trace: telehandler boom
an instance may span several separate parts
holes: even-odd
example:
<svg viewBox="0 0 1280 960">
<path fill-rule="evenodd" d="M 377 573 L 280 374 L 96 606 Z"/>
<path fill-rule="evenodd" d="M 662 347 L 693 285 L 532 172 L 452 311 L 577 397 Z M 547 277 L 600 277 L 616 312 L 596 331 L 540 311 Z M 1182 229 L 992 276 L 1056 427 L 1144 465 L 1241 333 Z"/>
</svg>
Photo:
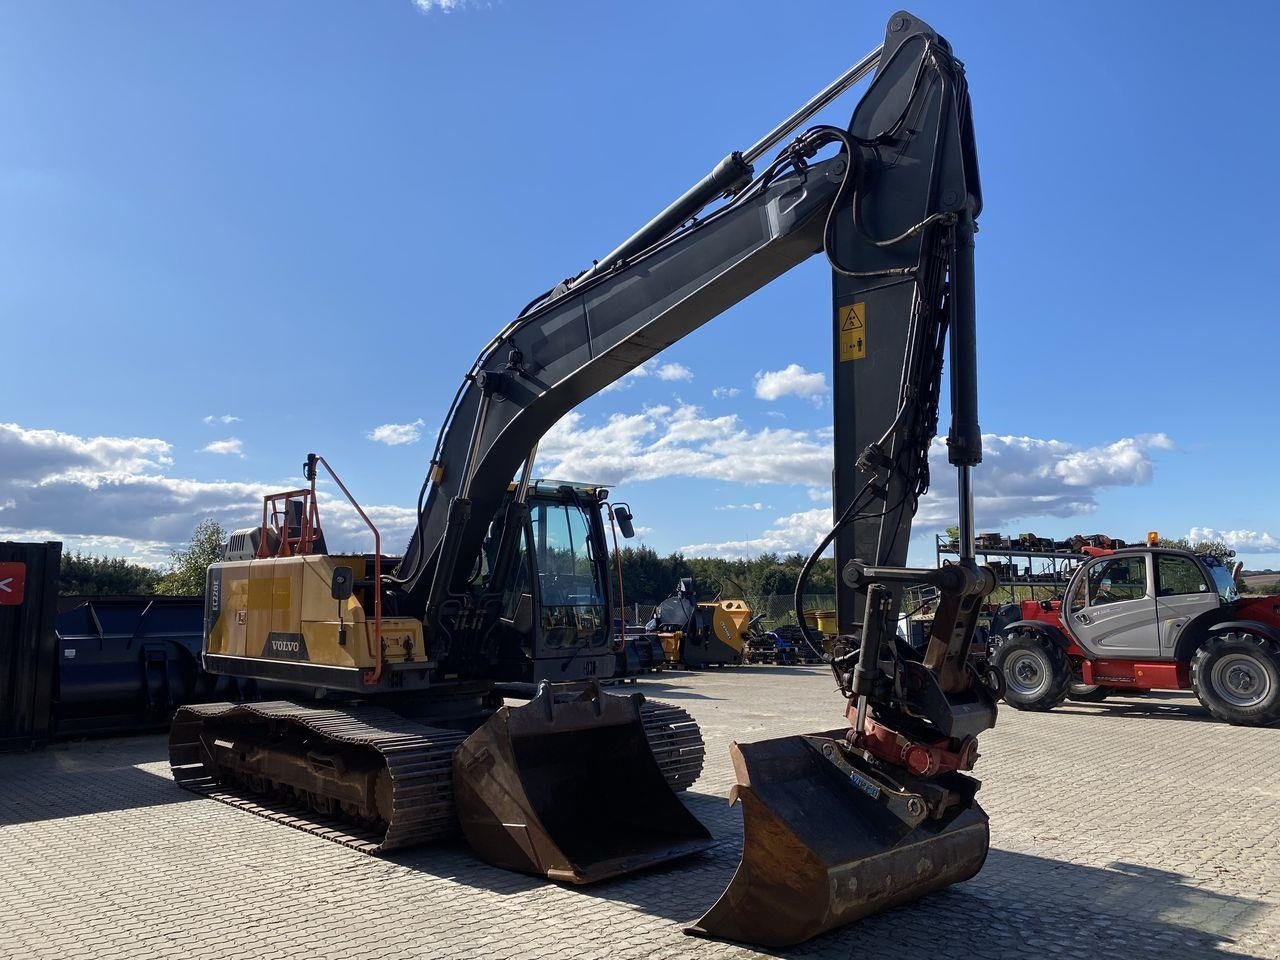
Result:
<svg viewBox="0 0 1280 960">
<path fill-rule="evenodd" d="M 206 668 L 289 686 L 289 701 L 187 708 L 174 720 L 173 763 L 178 780 L 222 796 L 248 789 L 258 798 L 240 804 L 268 808 L 267 796 L 363 826 L 384 849 L 428 820 L 438 837 L 456 820 L 478 854 L 493 864 L 583 884 L 703 850 L 711 838 L 672 793 L 687 716 L 600 691 L 579 656 L 580 637 L 611 617 L 589 549 L 576 550 L 588 493 L 564 489 L 554 528 L 531 479 L 539 438 L 572 408 L 801 262 L 823 252 L 833 274 L 834 525 L 810 559 L 795 595 L 801 625 L 805 576 L 826 548 L 835 546 L 839 639 L 829 660 L 850 724 L 840 729 L 731 747 L 746 826 L 742 862 L 728 889 L 689 932 L 764 945 L 786 945 L 969 877 L 980 869 L 988 849 L 987 818 L 975 801 L 976 736 L 996 723 L 997 682 L 965 661 L 982 599 L 995 587 L 994 574 L 974 561 L 969 470 L 982 458 L 977 418 L 973 246 L 981 196 L 965 72 L 944 39 L 908 13 L 889 20 L 884 43 L 747 150 L 730 153 L 711 173 L 593 267 L 538 296 L 488 344 L 464 379 L 440 432 L 409 545 L 393 571 L 380 554 L 341 557 L 325 554 L 313 493 L 294 491 L 293 522 L 264 520 L 249 556 L 210 567 Z M 903 568 L 916 503 L 930 486 L 928 451 L 936 433 L 944 351 L 950 348 L 950 456 L 959 480 L 960 561 L 935 571 Z M 894 637 L 901 591 L 925 582 L 942 595 L 923 659 Z M 816 125 L 796 135 L 758 172 L 754 165 L 849 87 L 875 72 L 847 127 Z M 562 682 L 519 688 L 498 683 L 512 649 L 545 663 L 557 644 Z M 525 707 L 500 705 L 513 693 L 533 697 Z"/>
</svg>

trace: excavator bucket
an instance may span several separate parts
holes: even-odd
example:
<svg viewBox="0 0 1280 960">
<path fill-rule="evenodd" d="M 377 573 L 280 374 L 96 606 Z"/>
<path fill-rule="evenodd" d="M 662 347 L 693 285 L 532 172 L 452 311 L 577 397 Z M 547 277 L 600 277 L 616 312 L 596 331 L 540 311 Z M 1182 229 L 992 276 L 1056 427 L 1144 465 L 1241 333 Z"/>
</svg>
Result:
<svg viewBox="0 0 1280 960">
<path fill-rule="evenodd" d="M 770 947 L 792 946 L 829 930 L 974 876 L 986 858 L 989 841 L 988 818 L 972 799 L 977 783 L 967 778 L 950 782 L 963 798 L 938 819 L 929 818 L 923 796 L 886 788 L 836 758 L 835 743 L 844 731 L 730 746 L 738 782 L 730 799 L 743 804 L 744 844 L 741 863 L 722 897 L 686 933 Z"/>
<path fill-rule="evenodd" d="M 526 705 L 498 709 L 454 754 L 455 801 L 462 830 L 475 851 L 490 864 L 574 884 L 586 884 L 622 875 L 702 851 L 711 845 L 710 833 L 684 806 L 666 780 L 648 744 L 641 718 L 642 695 L 619 696 L 604 694 L 594 680 L 585 689 L 579 684 L 540 684 L 536 695 Z"/>
</svg>

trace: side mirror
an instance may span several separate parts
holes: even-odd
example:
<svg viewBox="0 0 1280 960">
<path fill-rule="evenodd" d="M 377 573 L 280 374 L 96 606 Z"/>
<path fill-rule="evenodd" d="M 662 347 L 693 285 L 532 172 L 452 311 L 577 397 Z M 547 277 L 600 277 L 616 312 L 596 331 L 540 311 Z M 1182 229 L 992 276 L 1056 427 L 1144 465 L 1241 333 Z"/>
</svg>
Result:
<svg viewBox="0 0 1280 960">
<path fill-rule="evenodd" d="M 331 598 L 337 601 L 345 601 L 353 595 L 354 581 L 353 569 L 349 566 L 339 566 L 334 568 L 331 583 Z"/>
<path fill-rule="evenodd" d="M 626 505 L 618 505 L 613 508 L 613 515 L 625 539 L 630 539 L 635 536 L 635 532 L 633 524 L 633 516 Z"/>
</svg>

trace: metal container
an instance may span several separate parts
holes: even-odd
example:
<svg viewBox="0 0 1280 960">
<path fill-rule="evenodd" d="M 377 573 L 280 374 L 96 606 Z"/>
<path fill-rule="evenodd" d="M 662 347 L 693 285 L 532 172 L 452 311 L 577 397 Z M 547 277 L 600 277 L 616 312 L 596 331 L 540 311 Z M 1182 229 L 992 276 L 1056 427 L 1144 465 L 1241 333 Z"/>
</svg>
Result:
<svg viewBox="0 0 1280 960">
<path fill-rule="evenodd" d="M 65 736 L 132 732 L 166 727 L 174 709 L 183 704 L 236 698 L 229 679 L 204 673 L 200 659 L 203 629 L 203 598 L 160 596 L 63 597 L 58 601 L 56 672 L 53 703 L 54 735 Z"/>
<path fill-rule="evenodd" d="M 58 542 L 36 543 L 0 542 L 0 751 L 33 749 L 48 743 L 51 733 L 51 694 L 55 679 L 55 637 L 54 626 L 61 548 Z"/>
</svg>

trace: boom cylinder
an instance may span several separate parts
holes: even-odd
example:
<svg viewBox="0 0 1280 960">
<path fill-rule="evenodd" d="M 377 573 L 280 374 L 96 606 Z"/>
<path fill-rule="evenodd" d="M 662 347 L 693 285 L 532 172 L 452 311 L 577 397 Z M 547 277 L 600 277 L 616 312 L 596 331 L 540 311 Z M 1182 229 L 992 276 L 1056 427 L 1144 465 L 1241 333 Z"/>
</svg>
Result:
<svg viewBox="0 0 1280 960">
<path fill-rule="evenodd" d="M 880 62 L 883 46 L 878 46 L 825 87 L 745 151 L 734 151 L 719 162 L 713 170 L 623 243 L 599 260 L 572 284 L 577 285 L 646 249 L 669 235 L 706 206 L 720 197 L 734 195 L 749 183 L 754 173 L 754 163 L 796 129 L 874 70 Z"/>
<path fill-rule="evenodd" d="M 947 441 L 949 462 L 954 465 L 968 467 L 982 462 L 981 435 L 978 421 L 976 315 L 974 283 L 974 223 L 971 211 L 967 208 L 957 217 L 949 293 L 951 315 L 949 319 L 951 404 L 951 427 Z"/>
</svg>

